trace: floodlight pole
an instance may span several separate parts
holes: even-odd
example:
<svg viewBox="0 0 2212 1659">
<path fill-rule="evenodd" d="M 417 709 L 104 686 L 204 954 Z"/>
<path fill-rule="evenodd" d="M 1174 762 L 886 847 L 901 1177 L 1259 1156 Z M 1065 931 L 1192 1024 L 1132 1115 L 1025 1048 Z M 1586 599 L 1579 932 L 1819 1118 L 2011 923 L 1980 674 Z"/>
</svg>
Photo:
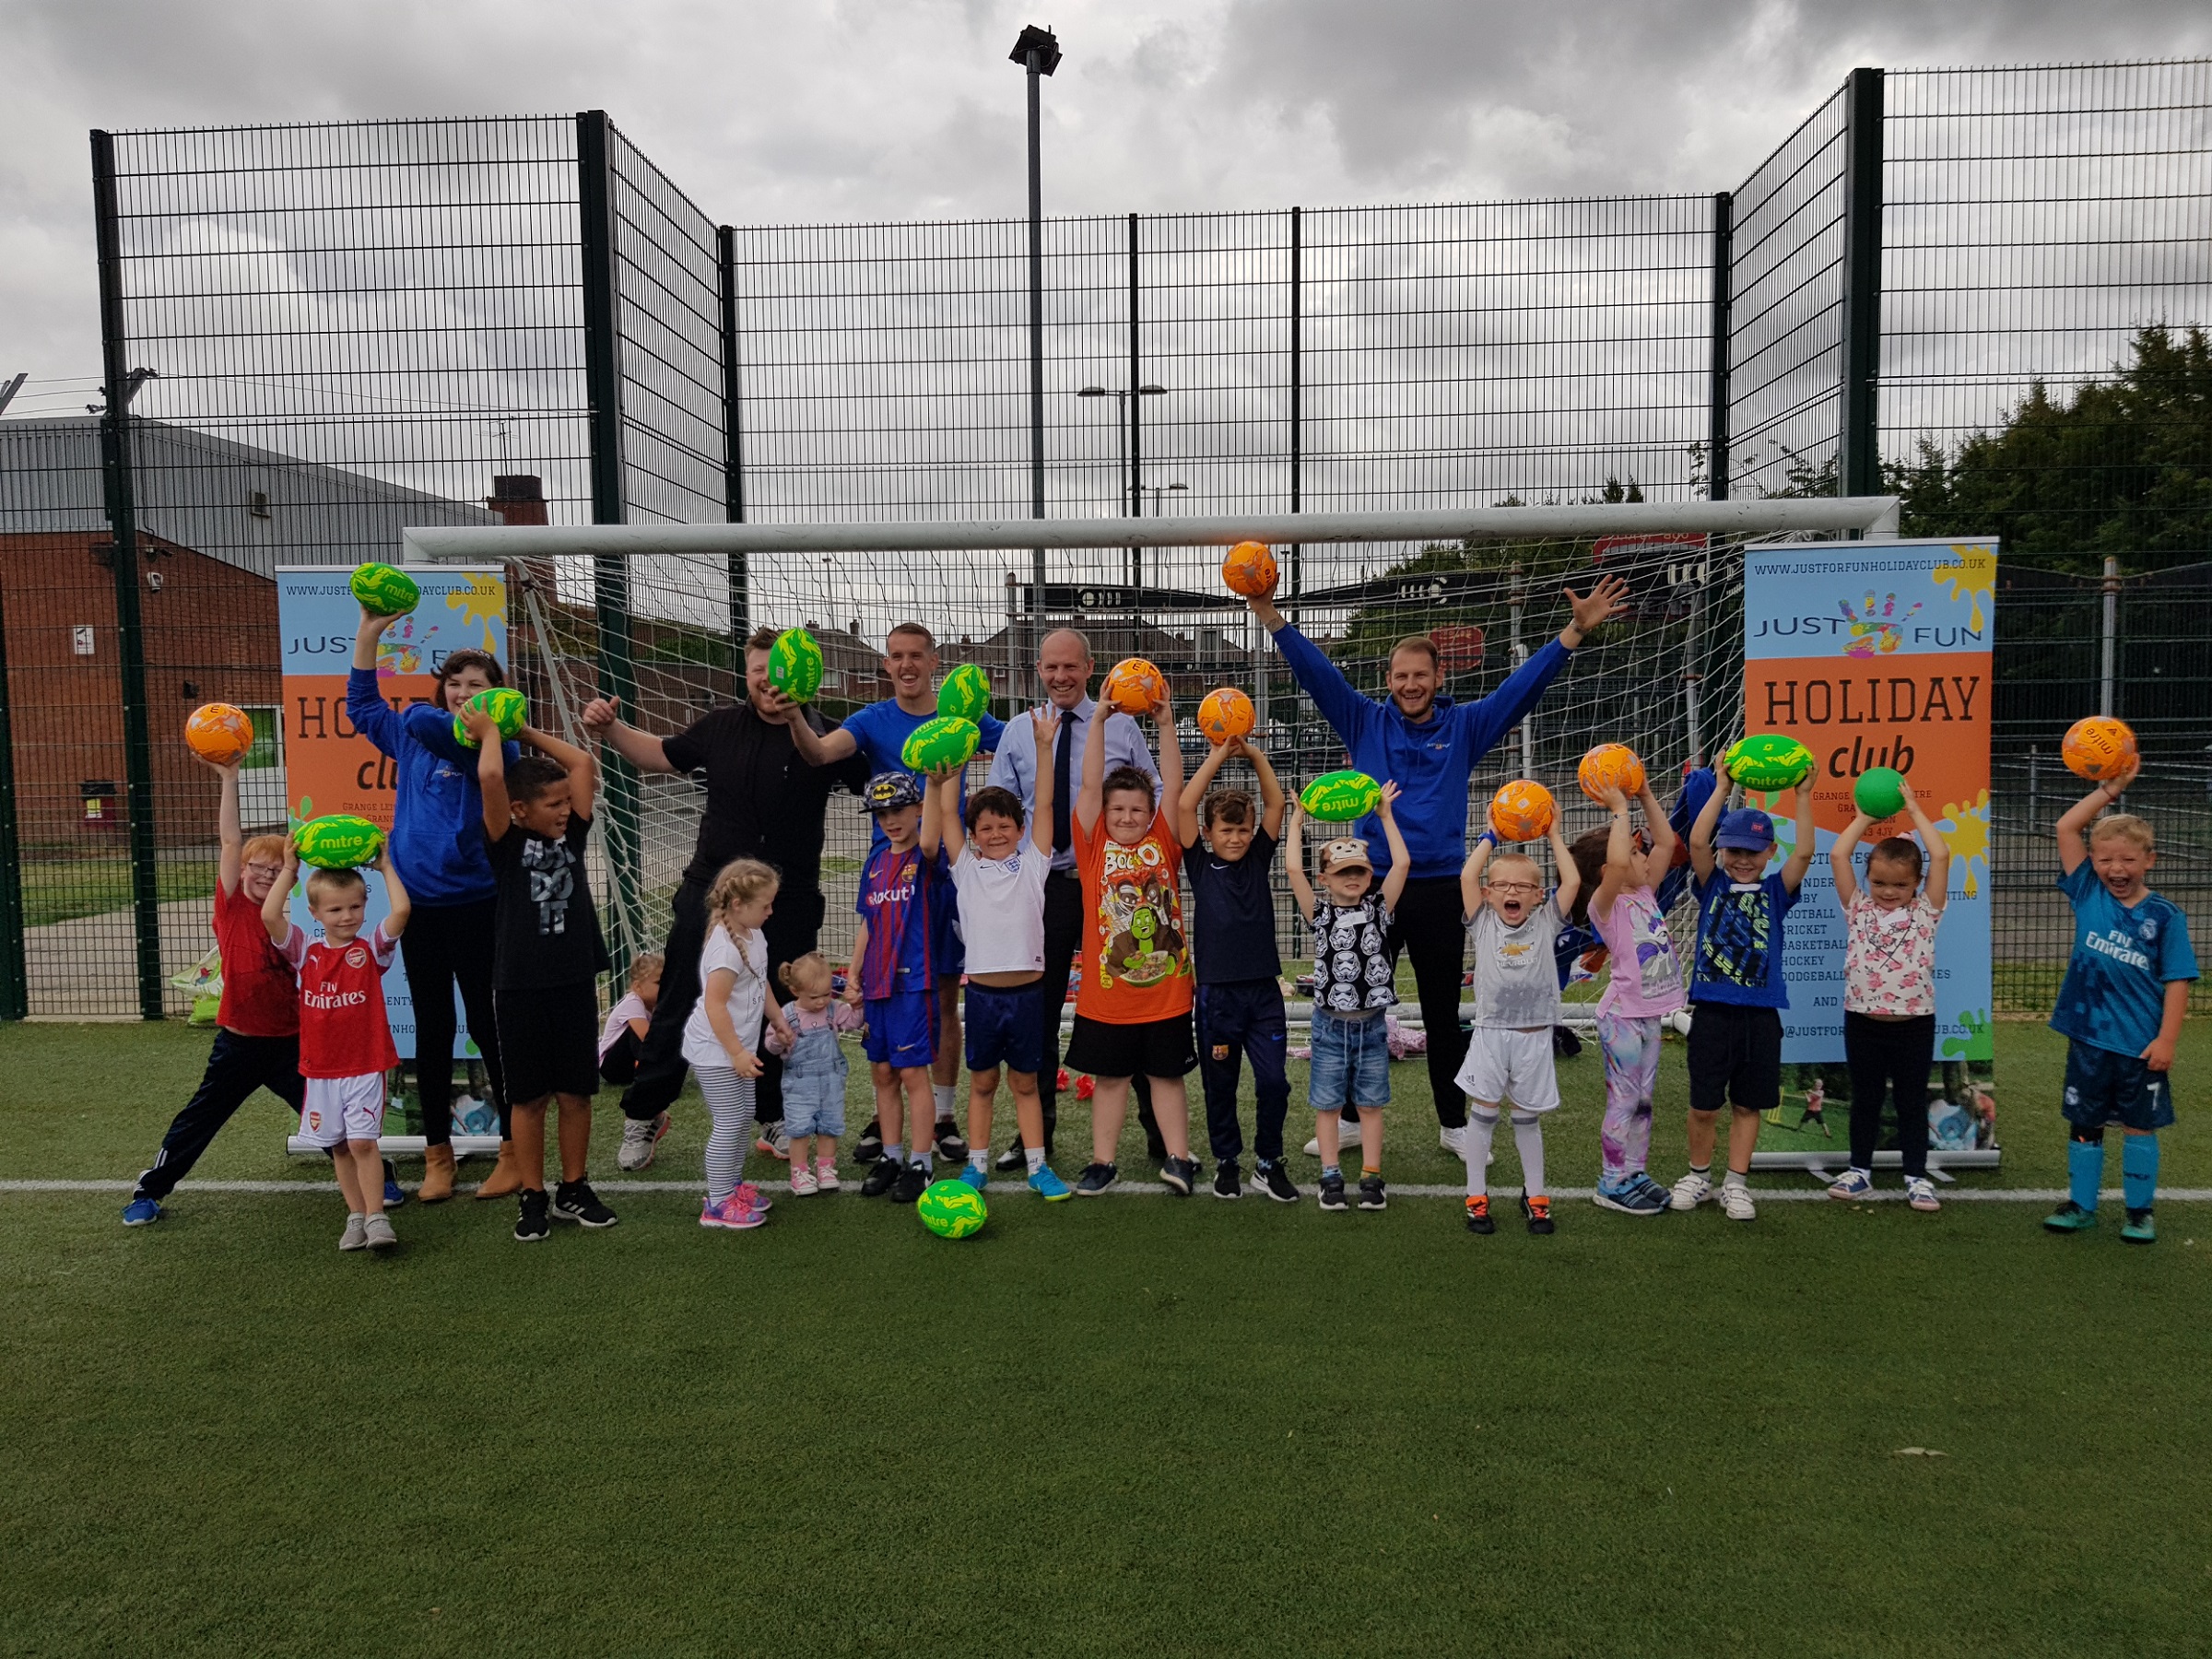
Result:
<svg viewBox="0 0 2212 1659">
<path fill-rule="evenodd" d="M 1031 460 L 1031 517 L 1042 521 L 1046 516 L 1045 490 L 1041 191 L 1041 77 L 1053 73 L 1061 58 L 1056 41 L 1051 31 L 1028 25 L 1022 31 L 1010 56 L 1025 67 L 1027 89 L 1027 126 Z M 1047 574 L 1045 548 L 1032 547 L 1031 612 L 1035 643 L 1041 646 L 1043 624 L 1042 607 Z"/>
</svg>

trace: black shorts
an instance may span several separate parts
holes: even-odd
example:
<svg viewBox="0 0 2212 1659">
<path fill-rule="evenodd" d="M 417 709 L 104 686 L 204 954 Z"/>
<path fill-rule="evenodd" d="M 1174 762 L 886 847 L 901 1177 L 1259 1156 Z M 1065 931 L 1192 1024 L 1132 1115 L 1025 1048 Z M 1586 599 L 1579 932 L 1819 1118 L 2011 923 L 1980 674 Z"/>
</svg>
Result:
<svg viewBox="0 0 2212 1659">
<path fill-rule="evenodd" d="M 1065 1057 L 1067 1067 L 1100 1077 L 1181 1077 L 1195 1068 L 1197 1060 L 1190 1014 L 1186 1013 L 1167 1018 L 1135 1024 L 1112 1024 L 1077 1014 Z"/>
<path fill-rule="evenodd" d="M 1730 1103 L 1740 1109 L 1767 1112 L 1780 1105 L 1783 1030 L 1779 1009 L 1712 1002 L 1694 1003 L 1687 1053 L 1691 1111 L 1718 1112 Z"/>
<path fill-rule="evenodd" d="M 598 1069 L 601 1078 L 609 1085 L 626 1087 L 635 1078 L 643 1040 L 626 1024 L 613 1043 L 599 1058 Z"/>
<path fill-rule="evenodd" d="M 512 1052 L 514 1063 L 505 1065 L 505 1086 L 510 1103 L 529 1104 L 554 1093 L 588 1097 L 597 1092 L 600 1081 L 596 1046 L 600 1018 L 595 989 L 590 982 L 577 985 L 516 990 L 494 990 L 494 1006 L 502 1063 Z"/>
<path fill-rule="evenodd" d="M 2152 1071 L 2141 1057 L 2096 1047 L 2077 1039 L 2070 1040 L 2065 1078 L 2062 1114 L 2072 1125 L 2085 1130 L 2099 1129 L 2114 1123 L 2133 1131 L 2155 1131 L 2175 1123 L 2169 1075 Z"/>
</svg>

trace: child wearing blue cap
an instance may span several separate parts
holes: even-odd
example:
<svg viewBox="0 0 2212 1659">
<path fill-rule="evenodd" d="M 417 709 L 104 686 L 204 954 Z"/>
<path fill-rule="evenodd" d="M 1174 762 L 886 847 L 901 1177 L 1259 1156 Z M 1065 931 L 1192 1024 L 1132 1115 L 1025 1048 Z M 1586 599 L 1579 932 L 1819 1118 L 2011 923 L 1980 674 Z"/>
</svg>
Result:
<svg viewBox="0 0 2212 1659">
<path fill-rule="evenodd" d="M 1748 807 L 1722 811 L 1732 792 L 1725 766 L 1716 759 L 1714 789 L 1692 826 L 1689 847 L 1699 918 L 1688 994 L 1693 1017 L 1687 1052 L 1690 1095 L 1688 1126 L 1689 1169 L 1670 1189 L 1671 1208 L 1689 1212 L 1715 1196 L 1711 1167 L 1723 1102 L 1732 1106 L 1727 1171 L 1717 1195 L 1725 1215 L 1747 1222 L 1757 1217 L 1747 1179 L 1762 1113 L 1780 1102 L 1782 1032 L 1780 1010 L 1789 1006 L 1783 965 L 1783 920 L 1796 902 L 1815 849 L 1811 790 L 1801 785 L 1797 790 L 1793 852 L 1776 873 L 1769 871 L 1778 846 L 1768 813 Z"/>
</svg>

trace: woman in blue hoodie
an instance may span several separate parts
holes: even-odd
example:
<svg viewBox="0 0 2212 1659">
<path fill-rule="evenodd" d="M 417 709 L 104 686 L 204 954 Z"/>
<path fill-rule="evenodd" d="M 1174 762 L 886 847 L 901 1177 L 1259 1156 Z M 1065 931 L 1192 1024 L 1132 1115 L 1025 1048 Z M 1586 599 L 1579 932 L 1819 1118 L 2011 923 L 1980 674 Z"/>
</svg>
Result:
<svg viewBox="0 0 2212 1659">
<path fill-rule="evenodd" d="M 1439 692 L 1441 667 L 1436 644 L 1425 634 L 1410 635 L 1394 645 L 1387 668 L 1388 695 L 1377 700 L 1356 690 L 1335 663 L 1285 618 L 1274 601 L 1274 587 L 1248 601 L 1301 686 L 1343 742 L 1355 767 L 1377 779 L 1394 780 L 1401 793 L 1395 810 L 1413 867 L 1398 904 L 1390 950 L 1410 957 L 1428 1039 L 1427 1060 L 1443 1148 L 1462 1155 L 1466 1105 L 1455 1081 L 1467 1047 L 1459 1021 L 1464 946 L 1458 871 L 1465 857 L 1470 775 L 1494 746 L 1533 709 L 1590 630 L 1626 608 L 1627 582 L 1618 576 L 1602 579 L 1586 596 L 1565 589 L 1573 618 L 1556 638 L 1531 655 L 1493 693 L 1465 704 Z M 1371 816 L 1354 830 L 1378 848 L 1385 844 Z M 1379 884 L 1390 872 L 1380 865 L 1374 872 Z"/>
<path fill-rule="evenodd" d="M 394 863 L 414 902 L 414 914 L 401 950 L 415 1016 L 418 1091 L 427 1147 L 420 1200 L 432 1203 L 450 1196 L 454 1180 L 451 1104 L 451 1061 L 456 1031 L 454 988 L 457 983 L 472 1035 L 482 1054 L 500 1116 L 500 1149 L 498 1165 L 476 1194 L 480 1200 L 512 1192 L 520 1186 L 520 1169 L 512 1152 L 502 1067 L 498 1054 L 491 991 L 495 884 L 484 841 L 476 756 L 455 740 L 452 714 L 478 691 L 505 683 L 500 665 L 488 653 L 465 649 L 450 653 L 437 665 L 434 701 L 395 709 L 385 701 L 378 685 L 377 645 L 394 618 L 363 613 L 348 682 L 347 713 L 355 728 L 393 761 L 395 800 L 390 844 Z M 511 761 L 521 752 L 511 742 L 504 747 Z"/>
</svg>

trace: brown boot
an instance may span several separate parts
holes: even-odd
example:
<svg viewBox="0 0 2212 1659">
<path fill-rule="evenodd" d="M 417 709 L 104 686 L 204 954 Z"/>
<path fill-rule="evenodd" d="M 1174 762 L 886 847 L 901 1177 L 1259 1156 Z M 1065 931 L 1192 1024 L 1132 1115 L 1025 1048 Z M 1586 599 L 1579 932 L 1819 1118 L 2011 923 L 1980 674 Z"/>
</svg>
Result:
<svg viewBox="0 0 2212 1659">
<path fill-rule="evenodd" d="M 512 1140 L 501 1140 L 495 1170 L 477 1188 L 475 1196 L 478 1201 L 512 1195 L 522 1189 L 523 1175 Z"/>
<path fill-rule="evenodd" d="M 424 1157 L 424 1175 L 416 1197 L 424 1204 L 441 1202 L 453 1194 L 455 1174 L 455 1159 L 450 1144 L 426 1146 Z"/>
</svg>

